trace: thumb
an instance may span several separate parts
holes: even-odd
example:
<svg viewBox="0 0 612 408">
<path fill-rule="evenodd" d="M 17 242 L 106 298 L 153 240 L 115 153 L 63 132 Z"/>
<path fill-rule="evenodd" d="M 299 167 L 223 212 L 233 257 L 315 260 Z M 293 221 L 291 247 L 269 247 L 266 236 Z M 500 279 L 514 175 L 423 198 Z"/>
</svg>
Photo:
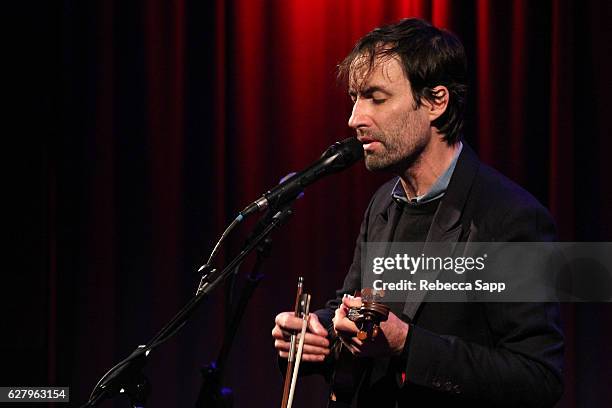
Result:
<svg viewBox="0 0 612 408">
<path fill-rule="evenodd" d="M 345 296 L 342 300 L 344 306 L 348 308 L 356 307 L 358 308 L 362 306 L 362 298 L 360 297 L 355 297 L 348 295 L 349 296 Z"/>
<path fill-rule="evenodd" d="M 319 322 L 318 317 L 315 313 L 311 313 L 309 317 L 308 326 L 310 331 L 315 334 L 322 336 L 327 336 L 328 334 L 327 330 L 323 327 L 323 325 Z"/>
</svg>

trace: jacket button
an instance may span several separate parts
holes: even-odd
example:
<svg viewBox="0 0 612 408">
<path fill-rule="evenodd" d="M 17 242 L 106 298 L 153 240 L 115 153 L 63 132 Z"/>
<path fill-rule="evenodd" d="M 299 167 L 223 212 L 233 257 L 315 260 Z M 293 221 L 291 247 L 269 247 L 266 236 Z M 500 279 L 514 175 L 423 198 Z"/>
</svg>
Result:
<svg viewBox="0 0 612 408">
<path fill-rule="evenodd" d="M 439 379 L 434 379 L 432 382 L 433 387 L 435 388 L 439 388 L 441 387 L 441 383 L 440 383 Z"/>
<path fill-rule="evenodd" d="M 452 388 L 453 392 L 456 394 L 461 394 L 461 387 L 458 385 L 454 385 Z"/>
<path fill-rule="evenodd" d="M 450 381 L 446 381 L 448 382 L 445 382 L 444 386 L 444 390 L 446 391 L 450 391 L 452 388 L 452 383 Z"/>
</svg>

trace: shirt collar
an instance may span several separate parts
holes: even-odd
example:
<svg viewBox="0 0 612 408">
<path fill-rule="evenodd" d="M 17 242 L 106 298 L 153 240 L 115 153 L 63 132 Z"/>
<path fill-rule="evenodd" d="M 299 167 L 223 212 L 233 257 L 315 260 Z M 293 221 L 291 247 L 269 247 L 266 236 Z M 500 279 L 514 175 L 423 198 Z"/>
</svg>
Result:
<svg viewBox="0 0 612 408">
<path fill-rule="evenodd" d="M 425 194 L 409 199 L 407 197 L 399 178 L 398 179 L 392 191 L 392 196 L 394 200 L 404 202 L 415 206 L 427 203 L 442 197 L 446 191 L 455 168 L 460 154 L 462 150 L 463 146 L 461 142 L 459 142 L 459 148 L 455 154 L 451 163 L 445 171 L 435 182 Z"/>
</svg>

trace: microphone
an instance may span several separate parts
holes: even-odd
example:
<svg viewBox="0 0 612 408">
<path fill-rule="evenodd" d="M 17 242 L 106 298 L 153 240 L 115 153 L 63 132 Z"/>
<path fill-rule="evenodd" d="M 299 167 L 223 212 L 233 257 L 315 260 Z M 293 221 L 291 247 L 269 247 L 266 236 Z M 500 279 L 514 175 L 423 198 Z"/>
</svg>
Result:
<svg viewBox="0 0 612 408">
<path fill-rule="evenodd" d="M 307 168 L 283 181 L 275 187 L 265 193 L 258 199 L 246 207 L 239 215 L 241 219 L 257 211 L 263 211 L 268 208 L 277 208 L 295 199 L 303 192 L 304 188 L 325 176 L 338 172 L 347 168 L 364 157 L 364 152 L 362 144 L 358 141 L 356 137 L 351 137 L 335 143 L 328 148 L 317 161 Z"/>
</svg>

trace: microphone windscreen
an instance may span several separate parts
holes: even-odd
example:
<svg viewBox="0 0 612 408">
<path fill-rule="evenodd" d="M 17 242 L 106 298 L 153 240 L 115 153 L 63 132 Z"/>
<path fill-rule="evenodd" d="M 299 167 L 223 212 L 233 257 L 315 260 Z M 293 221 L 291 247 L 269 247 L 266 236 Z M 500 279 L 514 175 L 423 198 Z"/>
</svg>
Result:
<svg viewBox="0 0 612 408">
<path fill-rule="evenodd" d="M 364 157 L 364 152 L 362 143 L 358 141 L 356 137 L 351 137 L 335 143 L 327 149 L 323 155 L 323 157 L 331 157 L 332 155 L 336 156 L 334 160 L 334 170 L 341 170 L 350 166 Z"/>
<path fill-rule="evenodd" d="M 345 146 L 347 153 L 347 159 L 352 163 L 364 158 L 364 151 L 362 143 L 355 137 L 351 137 L 339 142 Z"/>
</svg>

